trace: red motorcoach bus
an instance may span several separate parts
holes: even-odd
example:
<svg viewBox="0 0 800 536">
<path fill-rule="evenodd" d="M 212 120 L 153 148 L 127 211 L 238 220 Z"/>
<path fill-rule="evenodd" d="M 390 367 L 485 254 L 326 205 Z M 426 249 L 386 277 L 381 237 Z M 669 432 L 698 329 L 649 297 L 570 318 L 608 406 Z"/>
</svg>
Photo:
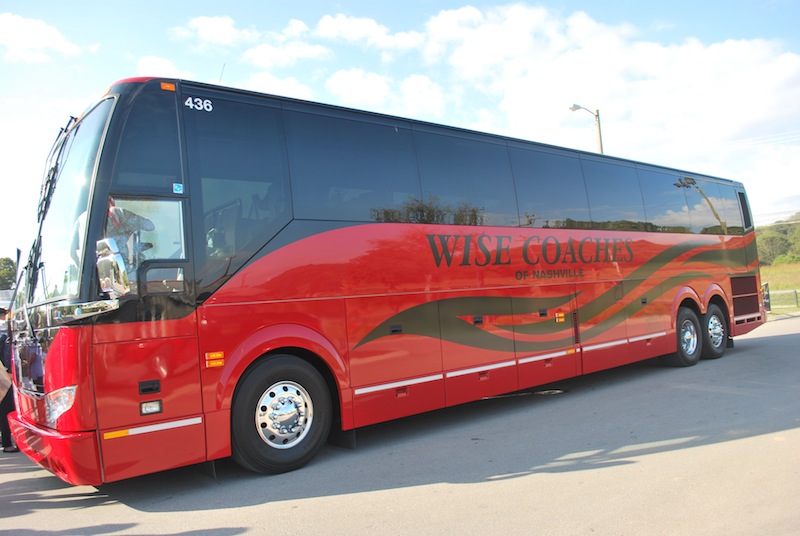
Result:
<svg viewBox="0 0 800 536">
<path fill-rule="evenodd" d="M 310 461 L 332 435 L 349 439 L 358 427 L 527 388 L 659 356 L 671 365 L 691 366 L 701 358 L 720 358 L 733 338 L 765 322 L 753 225 L 743 185 L 729 180 L 455 128 L 185 81 L 136 77 L 115 83 L 102 99 L 62 130 L 49 158 L 38 213 L 40 229 L 20 278 L 12 319 L 17 413 L 11 416 L 14 437 L 27 455 L 69 483 L 94 485 L 230 456 L 246 468 L 270 474 L 296 469 Z"/>
</svg>

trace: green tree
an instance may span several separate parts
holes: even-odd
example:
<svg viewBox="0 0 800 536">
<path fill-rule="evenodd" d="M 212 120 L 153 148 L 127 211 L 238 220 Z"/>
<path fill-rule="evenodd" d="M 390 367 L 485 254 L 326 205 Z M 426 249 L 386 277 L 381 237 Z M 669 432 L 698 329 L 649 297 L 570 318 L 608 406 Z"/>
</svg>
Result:
<svg viewBox="0 0 800 536">
<path fill-rule="evenodd" d="M 773 224 L 757 228 L 756 232 L 760 261 L 764 264 L 783 264 L 800 262 L 800 216 L 800 211 L 785 220 L 778 221 Z"/>
<path fill-rule="evenodd" d="M 757 238 L 758 242 L 759 260 L 764 264 L 772 264 L 777 257 L 788 253 L 791 246 L 791 243 L 785 235 L 775 231 L 770 230 L 765 232 Z"/>
<path fill-rule="evenodd" d="M 791 245 L 790 249 L 790 253 L 800 257 L 800 224 L 792 225 L 792 229 L 789 230 L 787 237 L 790 241 Z"/>
<path fill-rule="evenodd" d="M 787 253 L 778 256 L 773 260 L 772 264 L 776 266 L 783 264 L 796 264 L 800 263 L 800 255 L 793 253 Z"/>
<path fill-rule="evenodd" d="M 10 258 L 0 258 L 0 290 L 10 289 L 15 284 L 16 272 L 16 262 Z"/>
</svg>

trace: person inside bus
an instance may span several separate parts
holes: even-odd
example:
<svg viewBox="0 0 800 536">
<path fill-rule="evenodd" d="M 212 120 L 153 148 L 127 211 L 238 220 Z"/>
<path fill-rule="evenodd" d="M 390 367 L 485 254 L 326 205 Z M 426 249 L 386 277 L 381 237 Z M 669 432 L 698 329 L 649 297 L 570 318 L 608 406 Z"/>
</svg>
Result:
<svg viewBox="0 0 800 536">
<path fill-rule="evenodd" d="M 2 449 L 4 453 L 10 453 L 19 452 L 19 448 L 13 444 L 10 427 L 8 420 L 8 415 L 15 410 L 15 404 L 13 392 L 13 386 L 9 385 L 8 389 L 3 396 L 0 402 L 0 434 L 2 437 Z M 0 359 L 6 375 L 10 377 L 11 367 L 11 345 L 8 336 L 7 329 L 4 328 L 0 334 Z M 7 313 L 5 309 L 0 308 L 0 316 L 4 319 Z"/>
</svg>

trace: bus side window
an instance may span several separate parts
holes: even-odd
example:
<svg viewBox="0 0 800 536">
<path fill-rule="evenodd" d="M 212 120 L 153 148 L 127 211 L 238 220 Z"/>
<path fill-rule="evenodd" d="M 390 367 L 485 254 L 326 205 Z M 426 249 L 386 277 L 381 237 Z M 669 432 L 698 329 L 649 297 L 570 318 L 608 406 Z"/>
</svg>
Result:
<svg viewBox="0 0 800 536">
<path fill-rule="evenodd" d="M 241 226 L 242 206 L 241 199 L 237 199 L 215 208 L 205 214 L 206 248 L 206 256 L 229 258 L 234 256 L 237 242 L 237 231 Z"/>
<path fill-rule="evenodd" d="M 104 238 L 114 240 L 123 259 L 131 286 L 132 294 L 137 292 L 138 269 L 144 261 L 160 259 L 185 259 L 182 201 L 172 199 L 147 199 L 127 197 L 110 197 Z"/>
<path fill-rule="evenodd" d="M 488 137 L 451 135 L 446 131 L 433 129 L 429 132 L 414 130 L 414 139 L 417 150 L 420 179 L 423 189 L 423 204 L 429 212 L 443 214 L 444 223 L 459 225 L 519 226 L 519 214 L 511 167 L 506 146 L 497 143 Z"/>
<path fill-rule="evenodd" d="M 179 138 L 176 115 L 175 95 L 171 92 L 159 91 L 146 92 L 136 99 L 127 119 L 116 162 L 113 181 L 116 187 L 134 191 L 149 191 L 167 194 L 172 191 L 174 183 L 181 182 L 181 173 Z"/>
<path fill-rule="evenodd" d="M 295 215 L 298 219 L 350 221 L 403 221 L 398 215 L 408 212 L 407 206 L 421 196 L 412 136 L 407 124 L 402 122 L 375 122 L 355 121 L 347 118 L 286 111 L 285 116 L 288 154 L 291 162 Z"/>
<path fill-rule="evenodd" d="M 644 204 L 637 174 L 635 168 L 617 163 L 612 163 L 585 157 L 581 160 L 589 201 L 589 205 L 593 228 L 598 230 L 645 231 L 645 221 Z"/>
<path fill-rule="evenodd" d="M 691 225 L 688 206 L 684 187 L 680 184 L 678 176 L 648 169 L 637 169 L 645 205 L 645 212 L 649 231 L 677 233 L 691 233 Z"/>
<path fill-rule="evenodd" d="M 199 295 L 205 295 L 224 282 L 224 277 L 236 271 L 283 228 L 291 219 L 291 211 L 288 169 L 279 110 L 271 106 L 233 100 L 227 95 L 197 90 L 196 94 L 214 101 L 214 113 L 201 113 L 184 107 L 189 183 L 193 198 L 193 250 L 196 262 L 193 275 L 197 282 Z"/>
<path fill-rule="evenodd" d="M 509 152 L 519 203 L 522 227 L 545 228 L 577 228 L 590 229 L 591 225 L 586 189 L 579 159 L 562 154 L 528 150 L 520 147 L 510 147 Z"/>
<path fill-rule="evenodd" d="M 744 234 L 745 226 L 743 216 L 743 210 L 740 206 L 739 196 L 733 186 L 719 184 L 720 200 L 721 210 L 724 212 L 727 230 L 727 234 L 734 235 L 740 235 Z"/>
</svg>

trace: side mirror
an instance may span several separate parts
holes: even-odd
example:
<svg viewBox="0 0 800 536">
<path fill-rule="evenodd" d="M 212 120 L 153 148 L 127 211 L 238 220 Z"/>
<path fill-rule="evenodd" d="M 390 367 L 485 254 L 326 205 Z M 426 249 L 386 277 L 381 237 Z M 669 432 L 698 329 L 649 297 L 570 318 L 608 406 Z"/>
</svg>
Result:
<svg viewBox="0 0 800 536">
<path fill-rule="evenodd" d="M 115 239 L 111 238 L 108 238 L 97 241 L 96 250 L 97 259 L 96 263 L 100 284 L 101 290 L 106 293 L 112 300 L 128 294 L 131 292 L 131 288 L 124 260 L 120 253 Z"/>
</svg>

